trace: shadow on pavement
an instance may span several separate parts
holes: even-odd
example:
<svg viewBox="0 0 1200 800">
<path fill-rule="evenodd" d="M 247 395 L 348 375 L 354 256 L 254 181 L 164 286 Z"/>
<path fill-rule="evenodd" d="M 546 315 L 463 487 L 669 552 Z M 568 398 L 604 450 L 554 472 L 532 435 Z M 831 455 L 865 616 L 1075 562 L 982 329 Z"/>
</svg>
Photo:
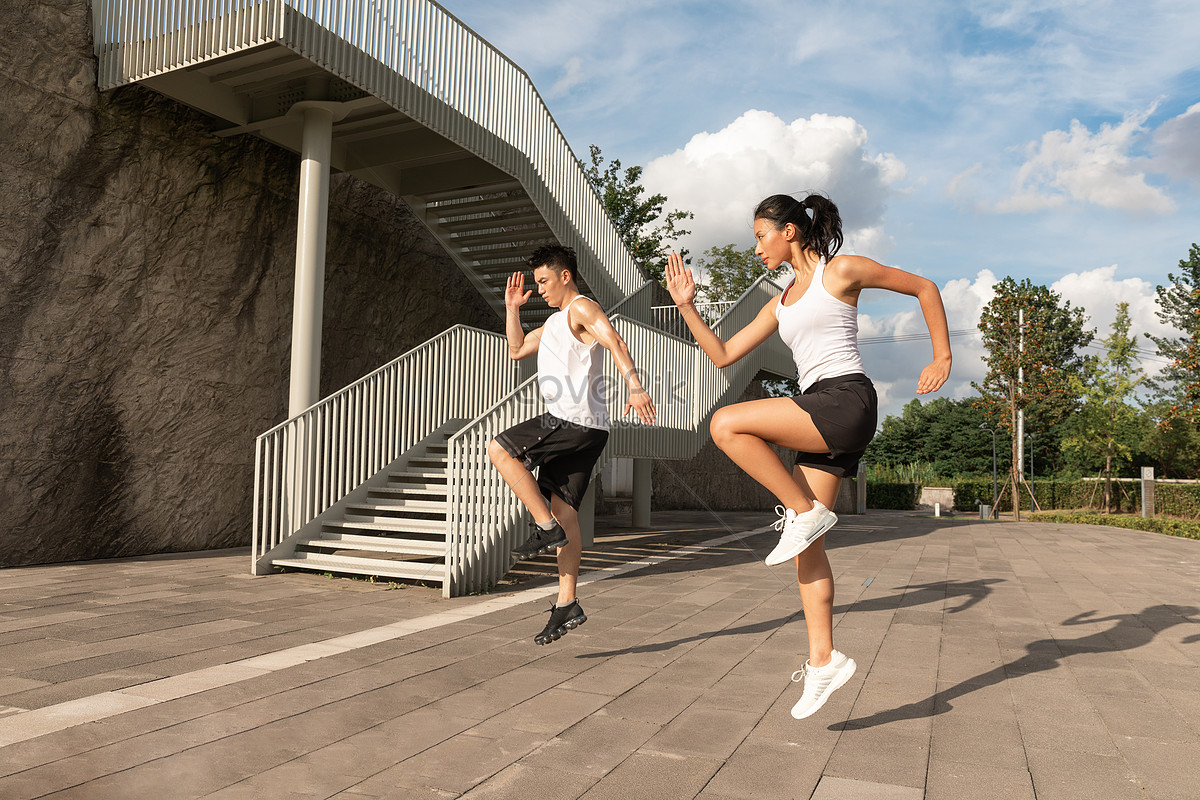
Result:
<svg viewBox="0 0 1200 800">
<path fill-rule="evenodd" d="M 947 609 L 948 613 L 956 613 L 979 603 L 991 592 L 989 585 L 1002 582 L 1002 579 L 981 579 L 970 581 L 944 581 L 898 588 L 900 593 L 835 606 L 833 614 L 891 610 L 898 608 L 902 603 L 906 607 L 927 604 L 949 598 L 963 597 L 963 602 L 955 608 Z M 618 650 L 578 654 L 577 658 L 606 658 L 619 655 L 665 651 L 680 645 L 713 637 L 761 633 L 775 629 L 792 620 L 803 616 L 802 610 L 771 620 L 713 631 L 667 641 L 648 643 Z"/>
<path fill-rule="evenodd" d="M 1136 614 L 1118 614 L 1093 620 L 1094 611 L 1080 613 L 1064 621 L 1063 625 L 1115 622 L 1110 628 L 1073 640 L 1041 639 L 1026 644 L 1026 655 L 939 692 L 928 698 L 896 708 L 829 726 L 829 730 L 861 729 L 903 720 L 931 717 L 948 712 L 953 708 L 951 701 L 982 688 L 998 684 L 1007 679 L 1052 670 L 1058 667 L 1065 658 L 1078 653 L 1134 650 L 1151 642 L 1160 631 L 1183 623 L 1200 624 L 1200 620 L 1188 619 L 1200 613 L 1200 609 L 1190 606 L 1154 605 Z M 1194 634 L 1184 639 L 1185 644 L 1200 641 L 1200 634 Z"/>
</svg>

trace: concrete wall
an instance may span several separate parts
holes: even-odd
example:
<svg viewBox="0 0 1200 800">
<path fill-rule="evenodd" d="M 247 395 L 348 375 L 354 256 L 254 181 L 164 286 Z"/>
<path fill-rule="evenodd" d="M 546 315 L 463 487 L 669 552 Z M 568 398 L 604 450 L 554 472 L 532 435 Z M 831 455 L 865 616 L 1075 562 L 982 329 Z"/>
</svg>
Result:
<svg viewBox="0 0 1200 800">
<path fill-rule="evenodd" d="M 89 6 L 73 0 L 0 4 L 0 86 L 5 108 L 0 114 L 0 566 L 248 545 L 253 437 L 286 417 L 299 157 L 251 138 L 217 139 L 208 118 L 134 85 L 101 96 L 96 89 Z M 322 392 L 335 390 L 457 322 L 502 331 L 501 324 L 404 205 L 392 196 L 346 176 L 335 176 L 331 186 Z"/>
</svg>

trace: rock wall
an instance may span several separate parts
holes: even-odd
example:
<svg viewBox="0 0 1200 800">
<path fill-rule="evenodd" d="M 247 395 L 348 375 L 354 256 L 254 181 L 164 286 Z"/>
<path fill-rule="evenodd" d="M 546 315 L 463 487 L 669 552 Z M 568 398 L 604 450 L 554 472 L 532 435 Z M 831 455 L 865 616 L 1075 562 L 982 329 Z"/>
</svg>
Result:
<svg viewBox="0 0 1200 800">
<path fill-rule="evenodd" d="M 96 88 L 89 5 L 73 0 L 0 5 L 0 89 L 6 101 L 0 115 L 0 566 L 247 545 L 249 538 L 253 438 L 286 416 L 299 157 L 250 137 L 218 139 L 209 118 L 135 85 L 100 95 Z M 502 331 L 497 319 L 406 207 L 389 194 L 340 174 L 331 185 L 323 351 L 323 394 L 335 390 L 457 322 Z"/>
</svg>

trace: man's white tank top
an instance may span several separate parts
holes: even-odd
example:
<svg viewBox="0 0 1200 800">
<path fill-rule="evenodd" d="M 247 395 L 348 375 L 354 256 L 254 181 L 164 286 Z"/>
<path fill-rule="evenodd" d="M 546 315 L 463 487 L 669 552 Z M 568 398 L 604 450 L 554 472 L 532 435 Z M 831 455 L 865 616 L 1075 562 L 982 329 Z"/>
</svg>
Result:
<svg viewBox="0 0 1200 800">
<path fill-rule="evenodd" d="M 567 306 L 552 314 L 544 324 L 538 351 L 538 377 L 539 389 L 550 413 L 557 417 L 586 427 L 609 430 L 610 424 L 607 406 L 603 392 L 603 348 L 597 341 L 587 346 L 570 331 L 567 312 L 572 304 L 583 296 L 577 296 Z"/>
<path fill-rule="evenodd" d="M 809 287 L 794 304 L 785 306 L 783 300 L 787 298 L 786 290 L 776 309 L 779 334 L 792 351 L 797 370 L 799 384 L 802 392 L 818 380 L 865 372 L 857 340 L 858 327 L 857 308 L 831 295 L 822 284 L 825 260 L 821 259 L 816 268 Z"/>
</svg>

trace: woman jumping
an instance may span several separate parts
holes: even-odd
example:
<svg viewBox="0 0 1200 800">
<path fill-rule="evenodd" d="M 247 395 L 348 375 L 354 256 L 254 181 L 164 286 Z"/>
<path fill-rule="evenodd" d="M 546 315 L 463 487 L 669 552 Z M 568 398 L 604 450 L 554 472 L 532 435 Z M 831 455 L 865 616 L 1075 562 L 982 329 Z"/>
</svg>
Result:
<svg viewBox="0 0 1200 800">
<path fill-rule="evenodd" d="M 938 287 L 929 280 L 861 256 L 837 255 L 843 241 L 841 217 L 834 202 L 817 194 L 798 200 L 788 195 L 774 195 L 760 202 L 754 213 L 755 253 L 772 272 L 787 261 L 795 277 L 782 295 L 769 301 L 751 323 L 724 342 L 709 327 L 695 309 L 696 282 L 678 254 L 669 255 L 666 286 L 700 347 L 718 368 L 737 362 L 777 332 L 792 351 L 802 395 L 742 402 L 719 409 L 710 422 L 713 440 L 736 464 L 778 498 L 780 541 L 765 560 L 769 566 L 795 559 L 809 642 L 809 658 L 792 680 L 804 680 L 803 694 L 790 713 L 798 720 L 812 715 L 855 673 L 856 662 L 833 648 L 833 578 L 822 535 L 838 520 L 832 511 L 843 476 L 853 475 L 877 425 L 877 396 L 865 373 L 857 341 L 857 302 L 862 289 L 884 289 L 918 298 L 932 340 L 934 360 L 922 370 L 917 383 L 918 395 L 938 390 L 948 378 L 952 361 L 946 317 Z M 770 443 L 797 451 L 794 469 L 790 472 L 770 447 Z"/>
</svg>

